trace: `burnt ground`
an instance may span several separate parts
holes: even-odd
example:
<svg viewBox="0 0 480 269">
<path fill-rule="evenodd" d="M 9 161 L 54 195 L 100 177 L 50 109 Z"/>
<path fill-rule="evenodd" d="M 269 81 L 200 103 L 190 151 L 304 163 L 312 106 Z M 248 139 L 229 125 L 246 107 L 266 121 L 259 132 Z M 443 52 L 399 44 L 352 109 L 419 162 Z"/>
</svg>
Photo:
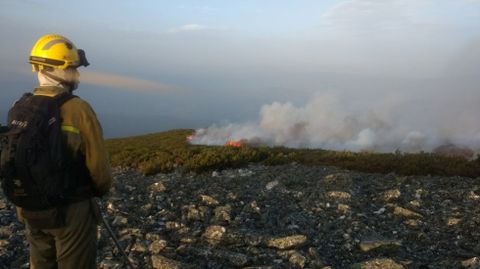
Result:
<svg viewBox="0 0 480 269">
<path fill-rule="evenodd" d="M 103 211 L 133 263 L 139 268 L 436 268 L 480 268 L 480 207 L 480 180 L 460 177 L 406 176 L 359 173 L 330 167 L 313 167 L 292 164 L 280 166 L 252 165 L 246 168 L 199 174 L 179 172 L 145 177 L 133 170 L 115 169 L 115 187 L 103 201 Z M 0 196 L 0 268 L 28 268 L 28 246 L 24 239 L 23 226 L 16 222 L 12 205 Z M 99 268 L 127 268 L 104 229 L 99 228 Z"/>
</svg>

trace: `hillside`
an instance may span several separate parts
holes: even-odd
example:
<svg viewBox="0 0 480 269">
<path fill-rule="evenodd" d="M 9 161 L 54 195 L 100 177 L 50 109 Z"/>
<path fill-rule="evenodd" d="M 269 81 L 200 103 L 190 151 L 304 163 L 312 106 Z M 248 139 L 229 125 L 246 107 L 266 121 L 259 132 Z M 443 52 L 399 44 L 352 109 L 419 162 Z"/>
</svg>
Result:
<svg viewBox="0 0 480 269">
<path fill-rule="evenodd" d="M 131 169 L 114 169 L 115 183 L 113 190 L 103 199 L 103 211 L 120 239 L 121 244 L 137 268 L 154 269 L 201 268 L 221 269 L 238 268 L 253 269 L 310 268 L 333 269 L 429 269 L 478 268 L 480 252 L 479 214 L 480 186 L 478 178 L 385 175 L 355 172 L 329 167 L 290 164 L 277 166 L 250 165 L 241 169 L 229 169 L 200 174 L 179 172 L 144 176 Z M 28 268 L 28 254 L 22 226 L 15 221 L 13 207 L 0 196 L 0 268 Z M 99 269 L 113 269 L 126 268 L 117 250 L 112 250 L 113 243 L 102 228 L 98 258 Z"/>
<path fill-rule="evenodd" d="M 183 129 L 132 137 L 107 140 L 107 145 L 113 166 L 136 168 L 146 175 L 150 175 L 160 172 L 169 172 L 179 168 L 188 171 L 198 172 L 244 166 L 250 163 L 260 163 L 268 165 L 288 164 L 293 162 L 306 165 L 321 165 L 334 166 L 356 171 L 378 173 L 395 173 L 399 175 L 430 175 L 480 177 L 480 159 L 470 160 L 457 156 L 445 156 L 428 153 L 408 154 L 399 152 L 382 154 L 365 152 L 359 153 L 330 151 L 317 149 L 293 149 L 278 147 L 274 148 L 241 146 L 243 147 L 208 146 L 190 145 L 186 138 L 193 133 L 193 130 Z"/>
<path fill-rule="evenodd" d="M 336 152 L 317 150 L 300 150 L 281 148 L 225 147 L 190 146 L 185 140 L 192 130 L 173 130 L 168 132 L 106 141 L 114 167 L 114 186 L 109 194 L 102 199 L 103 212 L 117 234 L 123 247 L 137 268 L 173 269 L 180 268 L 209 268 L 213 269 L 234 268 L 254 269 L 309 268 L 334 269 L 425 269 L 480 268 L 480 243 L 479 223 L 480 183 L 478 175 L 478 160 L 469 161 L 458 157 L 447 157 L 430 154 L 383 154 Z M 16 221 L 12 205 L 0 193 L 0 268 L 28 268 L 28 246 L 25 240 L 23 226 Z M 103 227 L 99 243 L 98 269 L 113 269 L 126 268 Z"/>
</svg>

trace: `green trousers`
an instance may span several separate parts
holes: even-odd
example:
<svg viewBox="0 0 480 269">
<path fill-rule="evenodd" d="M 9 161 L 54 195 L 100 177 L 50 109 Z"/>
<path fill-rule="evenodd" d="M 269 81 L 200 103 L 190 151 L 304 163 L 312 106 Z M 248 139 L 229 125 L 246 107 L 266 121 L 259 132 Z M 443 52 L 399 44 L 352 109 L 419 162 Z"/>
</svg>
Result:
<svg viewBox="0 0 480 269">
<path fill-rule="evenodd" d="M 35 229 L 29 226 L 27 218 L 25 221 L 27 231 L 26 236 L 30 246 L 30 269 L 96 269 L 97 234 L 98 214 L 98 207 L 90 200 L 86 200 L 69 205 L 66 211 L 66 223 L 65 227 L 56 229 Z"/>
</svg>

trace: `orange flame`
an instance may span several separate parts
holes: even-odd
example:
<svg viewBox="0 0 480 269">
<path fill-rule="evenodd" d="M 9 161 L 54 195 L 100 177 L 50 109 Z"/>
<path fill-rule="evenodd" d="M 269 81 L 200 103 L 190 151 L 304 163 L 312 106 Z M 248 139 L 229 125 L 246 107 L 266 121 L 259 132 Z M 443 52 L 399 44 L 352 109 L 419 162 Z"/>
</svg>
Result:
<svg viewBox="0 0 480 269">
<path fill-rule="evenodd" d="M 242 139 L 237 141 L 233 140 L 230 140 L 225 143 L 225 146 L 236 147 L 240 147 L 245 146 L 247 141 L 244 139 Z"/>
<path fill-rule="evenodd" d="M 192 135 L 188 135 L 186 138 L 187 141 L 192 141 L 194 137 L 193 133 Z"/>
</svg>

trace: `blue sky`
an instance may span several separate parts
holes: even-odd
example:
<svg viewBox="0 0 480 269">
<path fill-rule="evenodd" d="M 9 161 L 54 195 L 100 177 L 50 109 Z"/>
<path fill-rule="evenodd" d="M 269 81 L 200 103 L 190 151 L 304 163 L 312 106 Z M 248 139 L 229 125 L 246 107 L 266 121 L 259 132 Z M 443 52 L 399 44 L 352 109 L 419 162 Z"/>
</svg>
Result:
<svg viewBox="0 0 480 269">
<path fill-rule="evenodd" d="M 91 103 L 99 114 L 108 136 L 130 135 L 178 127 L 201 127 L 209 124 L 255 120 L 262 105 L 277 101 L 303 105 L 317 92 L 329 91 L 363 102 L 402 91 L 406 98 L 419 91 L 424 96 L 453 93 L 450 84 L 472 93 L 477 85 L 480 54 L 480 0 L 403 0 L 287 1 L 283 0 L 201 1 L 27 1 L 2 0 L 0 4 L 0 80 L 3 86 L 0 95 L 0 119 L 4 118 L 9 105 L 22 92 L 30 90 L 37 83 L 26 61 L 31 47 L 40 36 L 54 32 L 67 36 L 80 48 L 85 49 L 92 65 L 82 70 L 81 85 L 77 93 Z"/>
</svg>

